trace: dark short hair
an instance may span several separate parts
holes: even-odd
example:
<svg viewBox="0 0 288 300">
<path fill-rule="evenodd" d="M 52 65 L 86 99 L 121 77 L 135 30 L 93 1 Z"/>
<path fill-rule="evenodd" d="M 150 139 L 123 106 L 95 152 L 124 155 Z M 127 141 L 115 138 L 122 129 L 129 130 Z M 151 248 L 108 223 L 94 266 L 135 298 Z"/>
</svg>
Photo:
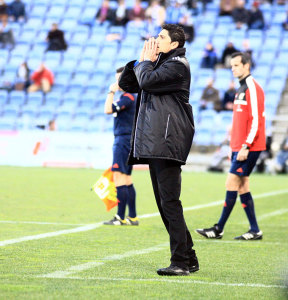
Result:
<svg viewBox="0 0 288 300">
<path fill-rule="evenodd" d="M 124 67 L 120 67 L 116 69 L 116 73 L 121 73 L 124 69 Z"/>
<path fill-rule="evenodd" d="M 185 42 L 185 34 L 183 28 L 175 24 L 164 24 L 163 26 L 162 24 L 162 29 L 163 29 L 167 30 L 172 42 L 178 42 L 179 44 L 177 48 L 181 48 L 184 46 Z"/>
<path fill-rule="evenodd" d="M 251 67 L 251 55 L 249 53 L 239 52 L 234 52 L 231 56 L 231 58 L 234 58 L 240 56 L 241 58 L 241 60 L 242 64 L 246 64 L 248 63 Z"/>
</svg>

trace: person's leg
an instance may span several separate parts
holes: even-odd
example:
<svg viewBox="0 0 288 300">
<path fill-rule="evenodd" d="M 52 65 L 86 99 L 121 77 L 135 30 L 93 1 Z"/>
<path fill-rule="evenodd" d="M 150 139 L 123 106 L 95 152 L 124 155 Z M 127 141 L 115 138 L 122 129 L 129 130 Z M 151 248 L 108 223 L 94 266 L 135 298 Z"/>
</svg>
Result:
<svg viewBox="0 0 288 300">
<path fill-rule="evenodd" d="M 256 232 L 256 233 L 260 231 L 257 223 L 255 211 L 253 198 L 250 192 L 249 187 L 249 177 L 242 177 L 242 183 L 241 187 L 239 191 L 240 197 L 241 202 L 246 214 L 250 224 L 250 229 L 252 232 Z"/>
<path fill-rule="evenodd" d="M 118 205 L 117 214 L 121 219 L 121 220 L 125 220 L 125 212 L 128 195 L 128 191 L 126 183 L 126 177 L 127 175 L 120 172 L 113 171 L 113 177 L 117 192 L 117 198 L 119 201 Z"/>
<path fill-rule="evenodd" d="M 136 192 L 133 184 L 132 179 L 130 175 L 127 175 L 126 178 L 126 184 L 128 193 L 128 197 L 127 201 L 129 210 L 129 212 L 128 216 L 133 219 L 134 217 L 135 219 L 137 215 L 136 212 Z"/>
<path fill-rule="evenodd" d="M 30 93 L 35 92 L 39 90 L 40 88 L 38 85 L 34 84 L 33 84 L 29 86 L 27 90 L 29 94 Z"/>
<path fill-rule="evenodd" d="M 233 209 L 236 202 L 237 196 L 238 191 L 241 184 L 241 178 L 237 175 L 230 173 L 229 173 L 227 177 L 226 184 L 226 194 L 225 201 L 223 207 L 221 216 L 217 224 L 218 224 L 220 230 L 223 231 L 225 225 Z"/>
<path fill-rule="evenodd" d="M 51 88 L 51 86 L 50 82 L 46 79 L 44 79 L 46 78 L 42 79 L 41 83 L 41 87 L 44 93 L 46 93 L 50 92 Z"/>
<path fill-rule="evenodd" d="M 181 186 L 181 165 L 178 163 L 166 160 L 153 160 L 153 164 L 158 183 L 158 189 L 162 208 L 164 216 L 168 223 L 168 230 L 170 237 L 171 265 L 179 267 L 188 270 L 189 268 L 189 258 L 187 244 L 187 234 L 186 229 L 188 232 L 184 218 L 182 205 L 180 200 Z"/>
<path fill-rule="evenodd" d="M 157 175 L 156 172 L 155 167 L 151 159 L 149 162 L 149 168 L 151 181 L 155 198 L 158 209 L 163 222 L 168 233 L 169 233 L 169 223 L 165 216 L 161 205 L 161 201 L 159 192 Z"/>
</svg>

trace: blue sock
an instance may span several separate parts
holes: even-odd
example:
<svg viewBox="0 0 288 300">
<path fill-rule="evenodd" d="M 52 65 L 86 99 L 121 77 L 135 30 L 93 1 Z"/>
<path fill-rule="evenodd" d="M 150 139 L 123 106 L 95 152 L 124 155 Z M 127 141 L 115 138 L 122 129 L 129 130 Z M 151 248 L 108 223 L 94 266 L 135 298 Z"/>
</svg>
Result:
<svg viewBox="0 0 288 300">
<path fill-rule="evenodd" d="M 117 191 L 117 197 L 120 202 L 118 204 L 118 209 L 117 213 L 122 220 L 126 219 L 125 218 L 125 212 L 128 195 L 127 185 L 123 185 L 121 186 L 116 187 Z"/>
<path fill-rule="evenodd" d="M 254 202 L 252 196 L 250 192 L 240 195 L 240 199 L 242 204 L 242 206 L 244 209 L 250 224 L 250 229 L 254 232 L 259 232 L 259 229 L 256 218 L 254 206 Z"/>
<path fill-rule="evenodd" d="M 134 218 L 135 218 L 137 214 L 136 213 L 136 192 L 134 187 L 133 184 L 127 186 L 128 196 L 128 201 L 129 213 L 129 217 Z"/>
<path fill-rule="evenodd" d="M 222 209 L 222 214 L 218 222 L 219 229 L 223 230 L 226 223 L 235 204 L 237 197 L 237 191 L 226 191 L 226 198 L 224 204 L 223 211 Z"/>
</svg>

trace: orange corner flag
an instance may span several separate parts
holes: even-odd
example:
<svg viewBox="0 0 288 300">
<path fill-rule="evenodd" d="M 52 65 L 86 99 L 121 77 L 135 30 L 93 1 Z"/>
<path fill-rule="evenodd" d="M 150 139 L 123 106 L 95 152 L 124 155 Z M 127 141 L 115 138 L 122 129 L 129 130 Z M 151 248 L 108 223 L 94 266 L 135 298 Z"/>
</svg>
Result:
<svg viewBox="0 0 288 300">
<path fill-rule="evenodd" d="M 100 178 L 94 185 L 92 188 L 102 201 L 105 203 L 107 211 L 118 205 L 119 200 L 117 198 L 117 194 L 115 184 L 113 180 L 113 172 L 110 167 L 105 171 L 104 172 Z"/>
</svg>

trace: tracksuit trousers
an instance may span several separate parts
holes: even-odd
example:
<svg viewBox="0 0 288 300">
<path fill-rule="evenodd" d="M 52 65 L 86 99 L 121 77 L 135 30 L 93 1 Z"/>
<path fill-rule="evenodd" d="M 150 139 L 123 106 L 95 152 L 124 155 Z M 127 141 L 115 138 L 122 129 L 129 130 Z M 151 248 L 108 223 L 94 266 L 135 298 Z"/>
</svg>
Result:
<svg viewBox="0 0 288 300">
<path fill-rule="evenodd" d="M 170 238 L 171 264 L 185 269 L 189 269 L 189 261 L 192 256 L 195 256 L 195 252 L 193 249 L 192 251 L 193 243 L 191 235 L 186 225 L 184 218 L 182 205 L 180 200 L 181 186 L 181 164 L 174 161 L 163 159 L 149 159 L 149 163 L 150 175 L 157 205 L 164 224 L 169 234 Z"/>
</svg>

